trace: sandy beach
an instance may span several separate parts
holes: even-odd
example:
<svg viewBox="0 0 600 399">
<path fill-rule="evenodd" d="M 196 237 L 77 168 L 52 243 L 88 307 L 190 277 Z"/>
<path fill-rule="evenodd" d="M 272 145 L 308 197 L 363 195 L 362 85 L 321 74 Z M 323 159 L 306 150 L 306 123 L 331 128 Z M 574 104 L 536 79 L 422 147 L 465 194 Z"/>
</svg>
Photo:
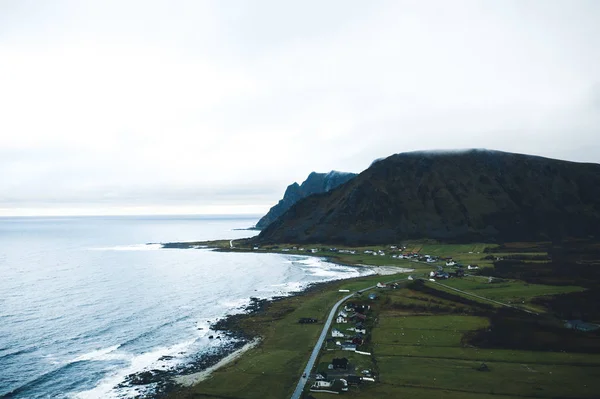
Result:
<svg viewBox="0 0 600 399">
<path fill-rule="evenodd" d="M 391 275 L 401 273 L 409 273 L 414 271 L 414 269 L 400 267 L 394 266 L 380 266 L 364 265 L 360 265 L 366 267 L 367 267 L 375 271 L 376 274 L 383 275 Z"/>
<path fill-rule="evenodd" d="M 193 385 L 206 379 L 216 370 L 232 362 L 237 359 L 249 350 L 257 346 L 260 342 L 260 338 L 256 338 L 236 351 L 228 355 L 212 366 L 202 371 L 196 373 L 174 377 L 175 382 L 180 385 L 188 387 Z"/>
</svg>

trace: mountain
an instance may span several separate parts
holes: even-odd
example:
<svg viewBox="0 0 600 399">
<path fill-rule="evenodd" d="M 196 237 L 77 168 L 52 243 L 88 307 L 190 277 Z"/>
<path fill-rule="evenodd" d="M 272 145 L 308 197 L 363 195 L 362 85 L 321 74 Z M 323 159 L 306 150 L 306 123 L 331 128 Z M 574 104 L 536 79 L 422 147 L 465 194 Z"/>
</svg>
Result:
<svg viewBox="0 0 600 399">
<path fill-rule="evenodd" d="M 467 150 L 459 152 L 422 152 L 400 153 L 375 162 L 367 169 L 346 184 L 326 193 L 314 195 L 299 201 L 259 234 L 255 241 L 261 243 L 324 243 L 353 245 L 397 243 L 404 239 L 428 238 L 451 242 L 550 240 L 572 237 L 600 237 L 600 165 L 570 162 L 526 155 L 484 150 Z"/>
<path fill-rule="evenodd" d="M 320 173 L 312 172 L 300 186 L 295 182 L 288 186 L 282 199 L 274 206 L 270 210 L 266 215 L 262 217 L 256 225 L 256 229 L 264 229 L 284 213 L 293 205 L 298 201 L 310 195 L 314 194 L 327 192 L 352 179 L 357 174 L 337 171 L 331 171 L 328 173 Z"/>
</svg>

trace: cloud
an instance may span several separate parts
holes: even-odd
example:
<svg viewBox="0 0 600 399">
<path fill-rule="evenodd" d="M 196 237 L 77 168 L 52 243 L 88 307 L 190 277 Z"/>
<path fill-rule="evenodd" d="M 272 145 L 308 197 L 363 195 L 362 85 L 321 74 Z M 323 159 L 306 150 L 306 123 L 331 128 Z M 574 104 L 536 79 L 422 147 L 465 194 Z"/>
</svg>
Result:
<svg viewBox="0 0 600 399">
<path fill-rule="evenodd" d="M 142 1 L 76 2 L 11 1 L 0 3 L 0 60 L 0 106 L 0 201 L 6 209 L 64 207 L 191 206 L 249 206 L 267 210 L 291 182 L 304 180 L 311 171 L 345 170 L 359 173 L 375 159 L 402 151 L 477 147 L 536 154 L 579 161 L 600 162 L 597 139 L 599 127 L 600 47 L 599 5 L 592 1 L 559 2 L 399 1 L 352 2 L 348 1 L 286 3 L 273 1 L 242 2 Z"/>
</svg>

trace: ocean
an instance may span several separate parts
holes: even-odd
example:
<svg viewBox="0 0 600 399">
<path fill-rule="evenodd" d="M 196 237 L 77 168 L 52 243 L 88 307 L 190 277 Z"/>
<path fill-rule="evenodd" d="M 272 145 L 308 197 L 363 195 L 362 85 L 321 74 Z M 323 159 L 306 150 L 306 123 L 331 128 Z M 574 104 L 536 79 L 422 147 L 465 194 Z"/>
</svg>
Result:
<svg viewBox="0 0 600 399">
<path fill-rule="evenodd" d="M 130 216 L 124 217 L 0 217 L 0 398 L 129 398 L 152 394 L 157 384 L 133 385 L 126 383 L 128 375 L 149 370 L 184 370 L 204 355 L 217 354 L 237 339 L 210 330 L 211 324 L 227 315 L 242 312 L 253 297 L 266 299 L 299 291 L 311 283 L 370 274 L 368 269 L 336 265 L 315 257 L 257 253 L 225 253 L 202 249 L 163 249 L 160 243 L 170 242 L 249 237 L 257 232 L 241 229 L 254 225 L 258 217 L 220 216 Z M 211 334 L 221 339 L 210 339 Z"/>
</svg>

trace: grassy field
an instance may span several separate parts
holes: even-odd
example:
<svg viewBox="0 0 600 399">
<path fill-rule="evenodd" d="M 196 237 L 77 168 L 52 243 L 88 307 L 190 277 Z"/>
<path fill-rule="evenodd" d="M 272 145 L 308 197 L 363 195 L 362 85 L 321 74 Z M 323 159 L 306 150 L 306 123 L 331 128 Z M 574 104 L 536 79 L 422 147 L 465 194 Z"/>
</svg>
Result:
<svg viewBox="0 0 600 399">
<path fill-rule="evenodd" d="M 439 397 L 460 398 L 486 398 L 490 397 L 521 398 L 526 397 L 549 398 L 597 398 L 600 385 L 597 381 L 600 376 L 600 356 L 592 354 L 543 351 L 526 351 L 507 348 L 482 349 L 471 346 L 467 339 L 469 333 L 490 327 L 488 317 L 468 314 L 469 308 L 475 313 L 481 313 L 476 301 L 470 306 L 463 304 L 450 305 L 452 301 L 409 289 L 380 291 L 381 305 L 371 337 L 374 363 L 379 373 L 376 383 L 364 383 L 357 387 L 350 387 L 350 391 L 343 395 L 355 398 L 400 397 L 423 398 Z M 539 294 L 543 295 L 569 288 L 540 286 L 531 288 L 530 295 Z M 498 294 L 497 298 L 505 298 L 515 292 L 530 287 L 517 283 L 505 288 L 505 296 Z M 320 393 L 312 393 L 316 399 L 328 397 Z M 464 310 L 463 314 L 455 314 L 455 309 Z M 459 284 L 463 289 L 469 283 Z"/>
<path fill-rule="evenodd" d="M 244 330 L 262 336 L 262 341 L 258 347 L 249 351 L 234 363 L 218 370 L 208 379 L 188 389 L 182 389 L 171 394 L 170 399 L 193 398 L 285 398 L 291 395 L 320 333 L 323 327 L 323 321 L 336 301 L 345 294 L 338 292 L 341 287 L 351 287 L 355 289 L 363 289 L 382 280 L 382 276 L 369 276 L 346 281 L 330 283 L 310 292 L 276 301 L 269 306 L 266 311 L 244 318 L 239 322 Z M 314 317 L 320 319 L 318 324 L 299 324 L 298 319 L 303 317 Z M 393 276 L 384 276 L 390 281 Z"/>
<path fill-rule="evenodd" d="M 528 284 L 521 281 L 509 280 L 498 282 L 489 283 L 487 277 L 466 277 L 459 279 L 451 279 L 440 281 L 444 284 L 452 287 L 492 299 L 508 303 L 522 303 L 538 296 L 562 294 L 572 292 L 579 292 L 585 290 L 581 287 L 573 286 L 556 286 L 536 284 Z"/>
<path fill-rule="evenodd" d="M 498 343 L 480 334 L 494 328 L 500 310 L 517 313 L 521 317 L 538 317 L 468 296 L 428 282 L 406 288 L 379 290 L 367 323 L 369 334 L 366 344 L 359 349 L 373 353 L 369 356 L 338 350 L 332 345 L 327 346 L 317 363 L 319 371 L 324 371 L 334 357 L 347 357 L 356 371 L 367 369 L 375 373 L 377 382 L 353 387 L 342 395 L 354 398 L 493 398 L 600 398 L 600 355 L 587 353 L 575 345 L 573 353 L 537 345 L 535 352 L 530 346 L 510 346 L 520 341 L 520 323 L 509 324 L 512 338 Z M 319 245 L 304 245 L 303 249 L 320 248 L 313 256 L 326 257 L 341 263 L 412 268 L 413 272 L 388 276 L 372 276 L 330 283 L 308 293 L 274 302 L 264 311 L 241 319 L 239 325 L 243 330 L 262 337 L 262 343 L 233 363 L 215 372 L 210 378 L 191 388 L 172 393 L 168 398 L 285 398 L 290 396 L 322 328 L 322 322 L 333 304 L 343 295 L 338 289 L 361 290 L 378 282 L 405 280 L 408 274 L 421 278 L 436 268 L 435 264 L 392 258 L 389 246 L 353 248 L 357 254 L 339 254 Z M 532 299 L 554 295 L 581 292 L 583 288 L 572 285 L 529 284 L 515 279 L 499 279 L 492 283 L 483 275 L 439 280 L 448 286 L 494 300 L 539 312 L 547 319 L 552 317 L 542 305 L 533 303 Z M 496 258 L 519 256 L 531 262 L 548 255 L 545 244 L 527 243 L 498 246 L 487 244 L 447 245 L 430 242 L 407 242 L 404 251 L 452 258 L 463 264 L 475 264 L 491 269 Z M 554 337 L 561 337 L 562 321 L 554 320 L 552 334 L 544 332 L 544 324 L 537 329 L 523 332 L 523 338 L 540 337 L 540 342 L 553 342 Z M 281 251 L 293 244 L 261 248 L 234 248 L 235 251 L 260 251 L 290 254 L 311 255 L 303 251 Z M 297 322 L 300 317 L 316 317 L 321 321 L 314 325 L 301 325 Z M 386 251 L 386 256 L 374 256 L 363 253 L 366 249 Z M 600 336 L 582 336 L 581 341 L 593 342 L 586 347 L 595 348 L 593 344 Z M 224 250 L 230 251 L 229 240 L 215 243 Z M 310 393 L 316 399 L 331 397 L 330 393 Z M 580 333 L 569 330 L 568 339 L 578 339 Z M 352 324 L 341 324 L 336 327 L 343 331 Z"/>
</svg>

